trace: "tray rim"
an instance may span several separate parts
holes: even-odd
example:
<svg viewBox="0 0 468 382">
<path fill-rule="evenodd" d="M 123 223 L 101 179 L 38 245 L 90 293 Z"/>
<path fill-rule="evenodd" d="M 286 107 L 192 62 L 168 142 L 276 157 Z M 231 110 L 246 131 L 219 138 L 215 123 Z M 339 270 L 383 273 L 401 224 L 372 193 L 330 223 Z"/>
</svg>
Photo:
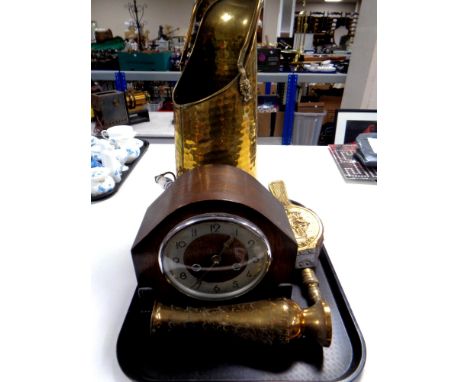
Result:
<svg viewBox="0 0 468 382">
<path fill-rule="evenodd" d="M 367 356 L 366 344 L 362 333 L 346 296 L 332 264 L 332 263 L 324 245 L 319 258 L 321 266 L 329 269 L 323 269 L 325 273 L 330 272 L 333 277 L 332 279 L 326 278 L 329 285 L 341 316 L 343 319 L 343 310 L 342 312 L 343 305 L 346 309 L 345 314 L 349 316 L 349 320 L 353 323 L 353 329 L 356 333 L 360 347 L 361 356 L 357 365 L 351 373 L 344 379 L 340 380 L 340 382 L 350 382 L 355 380 L 362 372 L 364 368 Z M 340 292 L 336 295 L 333 291 L 333 286 L 329 284 L 331 279 L 333 284 L 334 282 L 336 289 Z M 347 320 L 342 320 L 347 330 L 348 336 L 350 332 L 347 326 L 350 322 Z M 341 301 L 337 301 L 337 296 L 338 296 Z"/>
</svg>

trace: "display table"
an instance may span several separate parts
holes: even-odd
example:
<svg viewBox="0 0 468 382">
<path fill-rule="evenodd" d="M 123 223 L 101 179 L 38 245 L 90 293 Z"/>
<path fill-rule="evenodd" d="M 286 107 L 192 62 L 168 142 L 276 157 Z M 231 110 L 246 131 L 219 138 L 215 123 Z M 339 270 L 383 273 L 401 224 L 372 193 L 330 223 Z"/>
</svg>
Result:
<svg viewBox="0 0 468 382">
<path fill-rule="evenodd" d="M 170 111 L 159 111 L 155 112 L 149 112 L 150 122 L 143 122 L 132 125 L 136 133 L 136 138 L 144 139 L 151 143 L 174 143 L 174 112 Z M 257 137 L 257 144 L 281 144 L 282 137 Z"/>
<path fill-rule="evenodd" d="M 146 139 L 160 139 L 162 144 L 164 139 L 165 140 L 172 143 L 174 136 L 174 124 L 173 126 L 174 113 L 170 111 L 165 112 L 149 112 L 150 122 L 144 122 L 133 125 L 134 129 L 136 133 L 136 137 Z"/>
<path fill-rule="evenodd" d="M 132 125 L 135 131 L 137 138 L 144 139 L 151 143 L 163 143 L 174 144 L 174 126 L 173 122 L 174 118 L 174 112 L 170 111 L 158 111 L 154 112 L 150 111 L 149 114 L 150 121 L 146 122 L 142 122 Z M 273 144 L 277 145 L 281 144 L 282 138 L 280 137 L 258 137 L 257 140 L 258 144 Z M 91 135 L 95 135 L 94 128 L 95 130 L 95 122 L 91 122 Z"/>
<path fill-rule="evenodd" d="M 173 126 L 174 113 L 170 111 L 166 112 L 151 112 L 150 110 L 149 115 L 150 121 L 146 122 L 142 122 L 132 125 L 135 131 L 137 138 L 145 139 L 153 143 L 174 143 L 174 124 Z M 91 122 L 91 135 L 94 135 L 95 122 Z"/>
<path fill-rule="evenodd" d="M 269 181 L 284 180 L 290 198 L 314 210 L 322 219 L 325 230 L 325 245 L 339 279 L 368 346 L 371 341 L 366 335 L 366 327 L 372 324 L 367 314 L 371 308 L 367 293 L 371 281 L 376 279 L 366 269 L 366 264 L 371 263 L 375 257 L 376 237 L 377 202 L 378 187 L 374 184 L 347 183 L 341 175 L 327 148 L 318 146 L 291 146 L 263 145 L 257 147 L 257 179 L 267 188 Z M 92 244 L 92 290 L 96 338 L 93 347 L 93 378 L 100 381 L 129 381 L 118 365 L 116 354 L 116 342 L 130 302 L 136 287 L 136 283 L 130 250 L 147 208 L 164 191 L 154 180 L 155 175 L 168 171 L 175 172 L 175 152 L 173 144 L 152 144 L 117 193 L 109 199 L 94 203 L 91 207 L 91 216 L 94 226 L 99 223 L 98 235 Z M 366 381 L 366 370 L 373 365 L 366 365 L 359 380 Z"/>
</svg>

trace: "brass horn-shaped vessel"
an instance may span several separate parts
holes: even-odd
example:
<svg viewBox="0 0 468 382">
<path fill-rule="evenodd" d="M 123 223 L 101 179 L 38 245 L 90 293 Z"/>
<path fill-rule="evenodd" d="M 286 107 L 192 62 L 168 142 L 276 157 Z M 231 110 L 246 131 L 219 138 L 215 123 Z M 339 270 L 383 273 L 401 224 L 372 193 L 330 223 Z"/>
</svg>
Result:
<svg viewBox="0 0 468 382">
<path fill-rule="evenodd" d="M 176 165 L 178 176 L 185 171 L 202 165 L 215 163 L 232 165 L 240 168 L 255 176 L 256 144 L 256 115 L 257 111 L 256 72 L 257 59 L 256 48 L 256 31 L 263 0 L 196 0 L 193 9 L 188 34 L 181 61 L 182 74 L 173 91 L 176 158 Z"/>
<path fill-rule="evenodd" d="M 211 308 L 184 308 L 172 306 L 168 306 L 155 302 L 151 316 L 151 334 L 166 333 L 188 330 L 192 333 L 208 334 L 219 336 L 232 336 L 245 340 L 267 344 L 285 344 L 302 337 L 310 339 L 326 347 L 331 345 L 331 315 L 329 306 L 322 301 L 320 301 L 311 307 L 303 309 L 294 301 L 284 298 L 272 300 L 264 300 L 247 303 L 219 306 Z"/>
</svg>

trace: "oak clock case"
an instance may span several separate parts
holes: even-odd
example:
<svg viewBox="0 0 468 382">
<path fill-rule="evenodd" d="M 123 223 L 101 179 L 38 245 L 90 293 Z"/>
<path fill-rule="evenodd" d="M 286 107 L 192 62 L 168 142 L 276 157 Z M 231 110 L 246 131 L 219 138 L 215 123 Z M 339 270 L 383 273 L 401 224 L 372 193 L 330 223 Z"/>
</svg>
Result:
<svg viewBox="0 0 468 382">
<path fill-rule="evenodd" d="M 184 173 L 149 206 L 132 248 L 132 257 L 139 288 L 151 288 L 158 301 L 172 304 L 191 305 L 215 305 L 225 301 L 230 303 L 268 298 L 279 284 L 291 282 L 297 250 L 296 241 L 281 203 L 251 175 L 235 167 L 227 165 L 206 165 Z"/>
</svg>

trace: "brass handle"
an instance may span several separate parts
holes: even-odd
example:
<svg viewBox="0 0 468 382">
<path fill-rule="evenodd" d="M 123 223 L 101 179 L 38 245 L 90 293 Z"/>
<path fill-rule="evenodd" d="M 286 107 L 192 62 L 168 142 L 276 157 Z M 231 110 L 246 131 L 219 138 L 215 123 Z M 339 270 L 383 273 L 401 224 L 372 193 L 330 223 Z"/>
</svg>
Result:
<svg viewBox="0 0 468 382">
<path fill-rule="evenodd" d="M 306 288 L 309 299 L 312 305 L 322 300 L 321 293 L 319 287 L 319 281 L 313 269 L 311 268 L 304 268 L 302 271 L 302 281 Z"/>
<path fill-rule="evenodd" d="M 254 41 L 254 37 L 256 33 L 258 21 L 263 4 L 263 0 L 259 0 L 257 4 L 254 15 L 251 20 L 246 38 L 245 37 L 244 43 L 240 51 L 238 60 L 237 65 L 240 76 L 239 81 L 239 89 L 242 96 L 244 102 L 248 102 L 253 97 L 252 90 L 252 86 L 256 86 L 256 84 L 251 84 L 245 69 L 248 53 L 255 49 L 256 53 L 256 42 Z"/>
<path fill-rule="evenodd" d="M 270 191 L 277 200 L 285 207 L 286 207 L 292 204 L 289 200 L 286 189 L 286 187 L 283 181 L 276 181 L 269 183 L 269 189 Z"/>
<path fill-rule="evenodd" d="M 155 302 L 152 311 L 150 329 L 152 335 L 174 331 L 188 330 L 192 333 L 207 333 L 222 336 L 234 336 L 246 340 L 269 344 L 286 344 L 293 340 L 303 337 L 313 340 L 326 347 L 331 344 L 331 314 L 329 306 L 322 301 L 309 308 L 303 309 L 295 302 L 288 299 L 282 298 L 274 300 L 265 300 L 248 303 L 219 306 L 212 308 L 184 308 L 172 306 L 168 306 Z"/>
</svg>

